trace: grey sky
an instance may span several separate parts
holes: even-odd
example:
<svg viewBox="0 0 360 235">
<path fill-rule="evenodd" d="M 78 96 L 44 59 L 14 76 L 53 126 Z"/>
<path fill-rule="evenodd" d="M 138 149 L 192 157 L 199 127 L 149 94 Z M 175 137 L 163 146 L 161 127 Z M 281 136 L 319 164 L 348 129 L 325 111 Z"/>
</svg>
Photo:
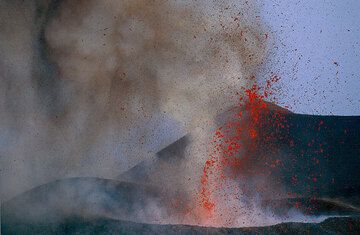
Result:
<svg viewBox="0 0 360 235">
<path fill-rule="evenodd" d="M 360 1 L 356 0 L 329 1 L 323 0 L 287 1 L 270 0 L 263 2 L 262 16 L 270 27 L 277 47 L 271 55 L 270 69 L 279 74 L 282 78 L 281 86 L 283 93 L 279 98 L 280 104 L 290 106 L 293 111 L 299 113 L 332 115 L 360 115 L 360 62 L 359 58 L 360 48 L 359 42 L 360 38 L 360 19 L 359 15 Z"/>
</svg>

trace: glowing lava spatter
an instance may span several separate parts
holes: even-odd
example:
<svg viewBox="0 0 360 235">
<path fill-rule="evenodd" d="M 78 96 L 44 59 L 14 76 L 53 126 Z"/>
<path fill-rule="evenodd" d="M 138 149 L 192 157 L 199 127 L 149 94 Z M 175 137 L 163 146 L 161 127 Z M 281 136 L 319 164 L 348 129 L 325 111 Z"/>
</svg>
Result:
<svg viewBox="0 0 360 235">
<path fill-rule="evenodd" d="M 218 195 L 224 195 L 221 191 L 224 185 L 228 179 L 236 179 L 240 173 L 244 171 L 250 156 L 247 153 L 247 149 L 256 148 L 255 142 L 258 137 L 258 131 L 261 126 L 260 119 L 268 110 L 268 103 L 263 99 L 270 99 L 274 91 L 272 85 L 280 79 L 274 75 L 266 84 L 263 88 L 255 84 L 249 89 L 245 89 L 244 96 L 240 96 L 240 109 L 236 114 L 235 118 L 216 130 L 213 139 L 213 149 L 207 160 L 203 169 L 201 180 L 200 200 L 202 207 L 207 213 L 207 217 L 213 217 L 216 208 Z M 246 144 L 246 150 L 244 147 Z"/>
</svg>

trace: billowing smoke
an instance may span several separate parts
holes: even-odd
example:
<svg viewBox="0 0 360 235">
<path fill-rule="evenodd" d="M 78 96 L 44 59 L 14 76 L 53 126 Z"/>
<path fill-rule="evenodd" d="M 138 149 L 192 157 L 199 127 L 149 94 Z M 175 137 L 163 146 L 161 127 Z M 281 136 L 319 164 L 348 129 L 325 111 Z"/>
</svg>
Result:
<svg viewBox="0 0 360 235">
<path fill-rule="evenodd" d="M 256 4 L 250 1 L 151 1 L 141 0 L 117 1 L 47 1 L 24 2 L 20 1 L 3 1 L 1 9 L 1 69 L 2 73 L 1 84 L 2 93 L 1 114 L 1 196 L 5 199 L 32 187 L 55 179 L 73 176 L 95 176 L 109 178 L 115 177 L 123 171 L 154 154 L 168 144 L 187 133 L 191 133 L 195 144 L 188 149 L 189 160 L 183 177 L 187 179 L 191 173 L 194 185 L 206 155 L 205 142 L 209 139 L 214 116 L 224 111 L 238 100 L 235 95 L 239 88 L 249 85 L 245 78 L 255 73 L 266 54 L 266 40 Z"/>
<path fill-rule="evenodd" d="M 154 172 L 147 183 L 185 192 L 189 198 L 196 197 L 204 165 L 209 153 L 211 140 L 217 125 L 215 118 L 239 102 L 237 92 L 253 85 L 254 79 L 246 79 L 256 74 L 266 59 L 268 36 L 261 21 L 257 3 L 249 1 L 189 1 L 141 0 L 75 1 L 71 0 L 23 2 L 17 1 L 3 1 L 1 11 L 1 87 L 2 91 L 1 116 L 1 198 L 7 199 L 30 188 L 58 179 L 77 176 L 93 176 L 103 178 L 114 178 L 143 160 L 151 158 L 160 150 L 186 134 L 192 139 L 185 152 L 185 160 L 169 168 L 164 167 L 161 172 Z M 245 226 L 271 224 L 286 220 L 282 217 L 274 217 L 259 207 L 256 196 L 242 195 L 240 199 L 224 202 L 219 199 L 218 216 L 222 211 L 227 211 L 219 221 L 195 220 L 202 213 L 196 211 L 182 219 L 170 217 L 173 222 L 228 226 Z M 168 212 L 155 201 L 150 200 L 147 205 L 136 210 L 136 218 L 146 222 L 151 213 L 160 214 L 157 222 L 168 223 Z M 231 182 L 231 186 L 221 192 L 236 196 L 243 192 Z M 97 208 L 90 208 L 100 214 L 108 214 Z M 295 211 L 291 218 L 301 218 Z"/>
</svg>

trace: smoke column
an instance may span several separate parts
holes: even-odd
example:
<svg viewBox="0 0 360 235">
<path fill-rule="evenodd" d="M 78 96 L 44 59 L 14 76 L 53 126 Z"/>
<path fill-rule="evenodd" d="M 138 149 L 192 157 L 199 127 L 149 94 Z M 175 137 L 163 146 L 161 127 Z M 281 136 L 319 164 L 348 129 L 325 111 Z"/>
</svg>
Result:
<svg viewBox="0 0 360 235">
<path fill-rule="evenodd" d="M 193 142 L 187 150 L 187 161 L 183 164 L 184 174 L 175 176 L 169 183 L 188 191 L 196 190 L 207 153 L 207 144 L 215 128 L 214 117 L 237 103 L 236 93 L 242 87 L 249 87 L 253 84 L 247 78 L 255 74 L 265 60 L 267 52 L 268 36 L 261 21 L 257 3 L 249 1 L 148 1 L 144 0 L 102 1 L 43 1 L 32 2 L 1 1 L 1 43 L 0 47 L 1 91 L 1 159 L 1 199 L 4 200 L 33 187 L 56 179 L 75 176 L 95 176 L 105 178 L 112 178 L 154 154 L 167 144 L 186 133 L 191 133 Z"/>
</svg>

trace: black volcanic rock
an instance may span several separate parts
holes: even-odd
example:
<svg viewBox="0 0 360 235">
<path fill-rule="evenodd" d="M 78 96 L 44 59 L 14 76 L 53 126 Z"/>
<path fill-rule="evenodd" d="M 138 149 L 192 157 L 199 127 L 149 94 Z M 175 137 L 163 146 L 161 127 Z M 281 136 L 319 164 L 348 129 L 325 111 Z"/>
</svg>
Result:
<svg viewBox="0 0 360 235">
<path fill-rule="evenodd" d="M 360 172 L 358 168 L 360 164 L 360 116 L 328 116 L 295 114 L 272 103 L 267 103 L 267 109 L 260 117 L 260 121 L 257 127 L 258 137 L 244 144 L 245 151 L 240 154 L 239 159 L 245 155 L 249 159 L 239 173 L 250 180 L 259 172 L 268 172 L 268 178 L 272 180 L 272 188 L 281 188 L 285 191 L 301 197 L 315 197 L 344 198 L 358 204 L 360 192 Z M 142 162 L 121 175 L 119 179 L 132 182 L 146 182 L 154 172 L 166 179 L 172 177 L 172 167 L 180 166 L 181 161 L 185 159 L 183 155 L 186 147 L 192 142 L 189 134 L 165 148 L 152 158 Z M 235 114 L 239 112 L 239 108 L 234 108 L 220 115 L 216 118 L 218 126 L 224 126 L 229 121 L 233 121 Z M 251 185 L 249 187 L 257 187 Z"/>
<path fill-rule="evenodd" d="M 226 233 L 233 234 L 251 234 L 255 233 L 264 234 L 272 233 L 276 234 L 297 233 L 306 232 L 322 234 L 336 231 L 348 233 L 358 231 L 360 222 L 359 218 L 355 216 L 351 218 L 336 218 L 328 219 L 322 223 L 318 224 L 286 223 L 273 226 L 257 228 L 207 228 L 194 226 L 176 225 L 160 225 L 128 222 L 127 219 L 140 220 L 134 211 L 147 207 L 150 201 L 158 201 L 160 206 L 166 207 L 167 200 L 164 193 L 154 189 L 142 186 L 110 180 L 91 178 L 74 178 L 54 182 L 44 185 L 29 191 L 7 202 L 2 205 L 2 234 L 9 234 L 170 234 L 174 233 L 179 234 L 222 234 Z M 107 217 L 116 215 L 123 219 L 116 220 Z M 149 211 L 145 216 L 152 217 L 154 212 Z"/>
<path fill-rule="evenodd" d="M 3 234 L 215 234 L 301 234 L 357 234 L 360 230 L 360 217 L 348 217 L 330 218 L 321 223 L 316 224 L 312 223 L 284 223 L 272 226 L 262 227 L 240 228 L 214 228 L 183 225 L 167 225 L 143 224 L 119 220 L 104 218 L 69 217 L 58 223 L 40 224 L 7 224 L 2 226 Z"/>
<path fill-rule="evenodd" d="M 1 216 L 2 220 L 1 228 L 3 234 L 175 234 L 270 234 L 306 233 L 317 234 L 323 234 L 336 232 L 350 234 L 360 230 L 359 210 L 338 204 L 322 202 L 321 210 L 325 211 L 341 212 L 340 215 L 349 217 L 330 218 L 319 224 L 309 223 L 285 223 L 272 226 L 252 228 L 209 228 L 196 226 L 178 225 L 158 225 L 155 220 L 157 212 L 147 208 L 154 208 L 150 203 L 158 202 L 157 206 L 164 209 L 168 208 L 172 195 L 161 190 L 139 185 L 97 178 L 73 178 L 57 181 L 35 188 L 2 204 Z M 152 219 L 153 224 L 128 221 L 145 221 Z M 272 203 L 278 205 L 277 201 Z M 326 208 L 330 206 L 332 209 Z"/>
<path fill-rule="evenodd" d="M 264 141 L 260 138 L 258 145 L 259 146 L 253 154 L 257 156 L 266 156 L 265 158 L 279 160 L 281 163 L 276 171 L 273 172 L 274 176 L 285 186 L 287 191 L 303 196 L 316 197 L 326 197 L 335 198 L 339 197 L 357 200 L 360 195 L 360 172 L 357 167 L 360 166 L 360 116 L 323 116 L 292 114 L 283 114 L 283 121 L 287 127 L 285 128 L 280 128 L 268 119 L 264 117 L 264 126 L 268 127 L 259 131 L 262 136 L 271 136 L 270 140 Z"/>
<path fill-rule="evenodd" d="M 165 193 L 158 189 L 113 180 L 94 178 L 70 178 L 52 182 L 33 189 L 3 203 L 1 213 L 3 231 L 10 231 L 16 227 L 28 224 L 32 224 L 40 226 L 60 223 L 70 217 L 96 217 L 113 218 L 146 222 L 156 222 L 157 219 L 162 219 L 166 216 L 170 195 L 165 196 Z"/>
<path fill-rule="evenodd" d="M 300 233 L 321 234 L 358 234 L 360 230 L 359 208 L 360 184 L 360 172 L 357 168 L 360 164 L 360 117 L 319 116 L 294 114 L 273 105 L 261 118 L 260 124 L 257 128 L 258 136 L 254 142 L 250 143 L 252 148 L 245 146 L 249 159 L 246 163 L 246 171 L 239 173 L 243 174 L 242 183 L 256 191 L 256 180 L 252 180 L 257 170 L 270 173 L 265 176 L 272 181 L 271 187 L 281 188 L 292 194 L 287 198 L 277 198 L 275 194 L 263 199 L 262 206 L 280 215 L 295 207 L 305 214 L 317 216 L 343 216 L 327 219 L 321 223 L 284 223 L 272 226 L 253 228 L 209 228 L 180 225 L 158 225 L 157 222 L 174 214 L 181 216 L 184 211 L 172 211 L 172 199 L 180 195 L 175 188 L 173 193 L 161 185 L 148 186 L 147 177 L 155 171 L 165 179 L 171 171 L 157 172 L 173 167 L 177 167 L 184 157 L 184 152 L 190 139 L 186 136 L 158 153 L 156 157 L 150 161 L 142 163 L 125 174 L 130 180 L 138 183 L 129 183 L 113 180 L 93 178 L 75 178 L 56 181 L 33 189 L 2 204 L 2 234 L 177 234 L 296 234 Z M 279 126 L 274 120 L 273 115 L 280 113 L 285 128 Z M 225 124 L 231 115 L 225 114 L 219 119 L 219 125 Z M 171 167 L 169 168 L 159 167 L 159 163 Z"/>
<path fill-rule="evenodd" d="M 152 158 L 143 161 L 118 176 L 119 179 L 123 181 L 133 182 L 137 183 L 142 182 L 147 182 L 150 180 L 150 176 L 155 172 L 162 171 L 161 165 L 169 165 L 175 166 L 185 159 L 185 150 L 188 145 L 190 141 L 188 136 L 186 135 L 161 150 Z M 166 176 L 166 174 L 163 175 Z"/>
<path fill-rule="evenodd" d="M 353 203 L 358 203 L 360 194 L 360 172 L 358 168 L 360 164 L 360 116 L 327 116 L 295 114 L 274 104 L 265 102 L 267 108 L 259 111 L 258 116 L 259 120 L 255 127 L 257 137 L 253 139 L 244 137 L 242 151 L 237 157 L 242 160 L 242 168 L 238 170 L 238 174 L 242 176 L 242 180 L 250 182 L 249 188 L 254 188 L 265 191 L 269 190 L 251 184 L 252 179 L 260 174 L 270 181 L 269 188 L 281 189 L 294 196 L 323 198 L 323 197 L 347 199 Z M 224 126 L 230 121 L 237 121 L 236 114 L 244 110 L 240 108 L 234 108 L 216 117 L 218 126 Z M 252 120 L 244 114 L 245 118 L 239 121 L 246 127 Z"/>
</svg>

